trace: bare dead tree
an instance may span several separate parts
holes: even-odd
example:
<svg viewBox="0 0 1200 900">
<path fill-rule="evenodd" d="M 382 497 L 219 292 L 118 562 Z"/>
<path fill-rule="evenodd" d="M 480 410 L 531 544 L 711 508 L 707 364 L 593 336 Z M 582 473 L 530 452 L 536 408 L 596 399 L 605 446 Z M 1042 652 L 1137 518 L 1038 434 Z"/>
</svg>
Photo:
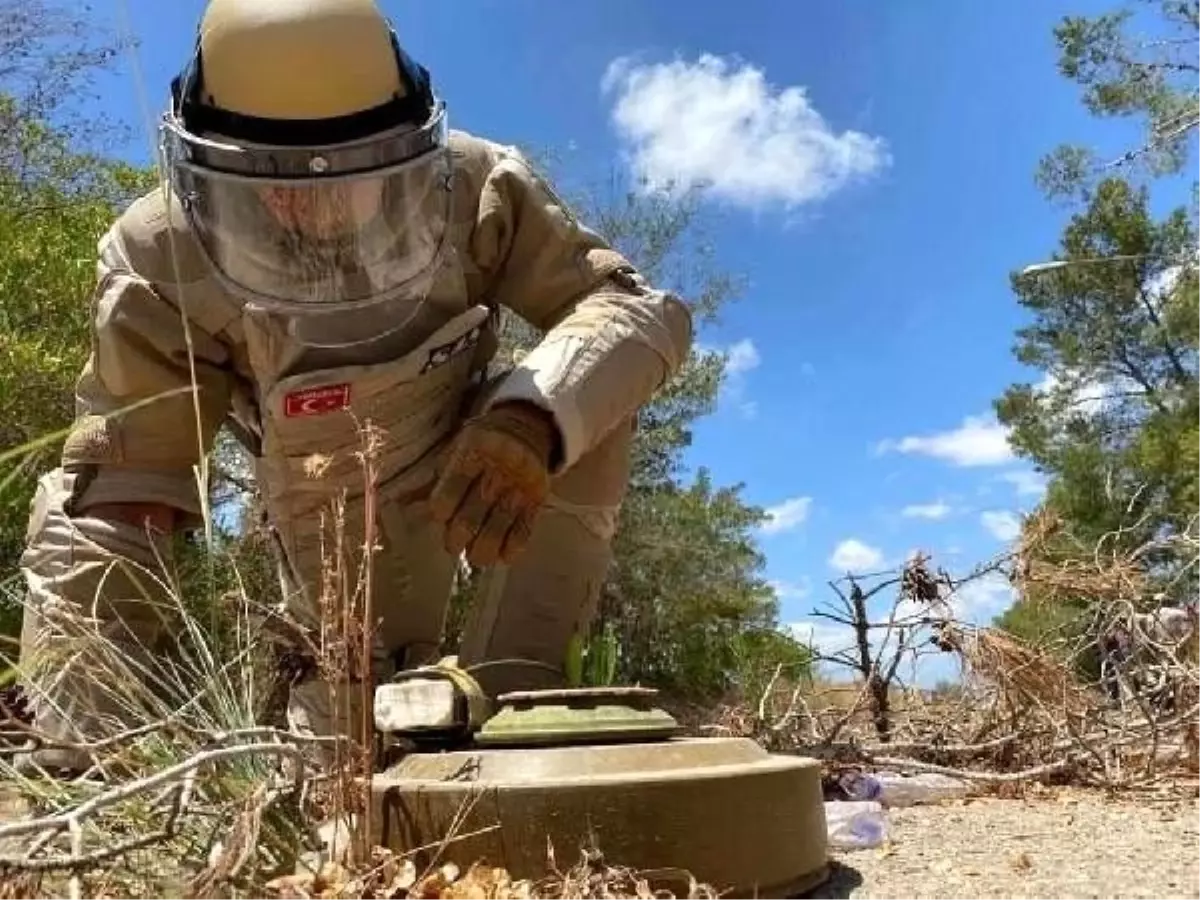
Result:
<svg viewBox="0 0 1200 900">
<path fill-rule="evenodd" d="M 894 687 L 907 687 L 901 677 L 901 668 L 906 662 L 915 663 L 920 656 L 946 649 L 937 642 L 941 629 L 954 618 L 951 601 L 957 591 L 970 582 L 1005 569 L 1013 555 L 1004 554 L 977 567 L 961 578 L 955 579 L 944 569 L 931 567 L 931 558 L 923 552 L 916 552 L 901 569 L 867 574 L 849 574 L 828 583 L 837 600 L 828 600 L 811 612 L 813 616 L 833 621 L 851 630 L 853 643 L 833 652 L 816 652 L 816 659 L 851 669 L 862 681 L 875 732 L 881 743 L 890 741 L 893 733 L 892 694 Z M 890 606 L 884 616 L 872 616 L 869 608 L 871 599 L 893 590 Z"/>
<path fill-rule="evenodd" d="M 928 624 L 928 616 L 912 586 L 919 582 L 908 570 L 919 565 L 926 576 L 923 557 L 918 556 L 900 572 L 861 576 L 849 574 L 842 579 L 829 581 L 829 585 L 836 597 L 836 602 L 828 601 L 812 611 L 812 615 L 832 621 L 849 628 L 853 634 L 853 645 L 830 653 L 816 653 L 817 659 L 852 669 L 863 680 L 876 734 L 881 742 L 889 741 L 892 733 L 890 692 L 904 660 L 911 657 L 915 650 L 914 640 L 921 624 Z M 868 604 L 871 599 L 889 589 L 897 589 L 889 612 L 883 619 L 874 619 L 869 613 Z M 880 579 L 864 591 L 862 583 L 873 578 Z M 882 639 L 873 642 L 872 636 L 881 632 Z"/>
<path fill-rule="evenodd" d="M 128 41 L 109 32 L 82 8 L 59 0 L 0 0 L 0 178 L 22 183 L 52 176 L 66 188 L 76 187 L 95 173 L 85 166 L 64 167 L 71 152 L 98 152 L 129 135 L 127 125 L 89 112 L 97 103 L 95 76 L 110 70 Z"/>
</svg>

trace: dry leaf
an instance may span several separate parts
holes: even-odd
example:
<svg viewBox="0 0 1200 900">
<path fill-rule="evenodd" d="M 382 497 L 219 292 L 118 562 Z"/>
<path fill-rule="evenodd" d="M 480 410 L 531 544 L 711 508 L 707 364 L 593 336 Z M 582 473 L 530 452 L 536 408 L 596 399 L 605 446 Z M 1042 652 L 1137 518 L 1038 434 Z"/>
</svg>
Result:
<svg viewBox="0 0 1200 900">
<path fill-rule="evenodd" d="M 296 898 L 296 900 L 306 900 L 312 896 L 313 875 L 307 873 L 302 873 L 282 876 L 272 879 L 264 887 L 275 896 L 281 898 Z"/>
<path fill-rule="evenodd" d="M 459 873 L 458 866 L 453 863 L 446 863 L 419 883 L 413 892 L 413 896 L 425 898 L 445 898 L 455 896 L 453 888 Z"/>
<path fill-rule="evenodd" d="M 411 859 L 406 858 L 389 860 L 389 873 L 382 878 L 383 886 L 382 892 L 385 897 L 396 897 L 407 896 L 417 879 L 417 869 Z"/>
</svg>

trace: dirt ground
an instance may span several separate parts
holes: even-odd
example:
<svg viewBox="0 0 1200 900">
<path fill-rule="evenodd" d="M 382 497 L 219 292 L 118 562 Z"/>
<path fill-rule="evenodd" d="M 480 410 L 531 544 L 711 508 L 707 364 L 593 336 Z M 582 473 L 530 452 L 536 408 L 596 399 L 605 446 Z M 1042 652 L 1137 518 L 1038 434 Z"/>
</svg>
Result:
<svg viewBox="0 0 1200 900">
<path fill-rule="evenodd" d="M 835 863 L 831 879 L 806 896 L 820 898 L 1200 898 L 1200 803 L 1194 791 L 1190 798 L 1141 796 L 1107 799 L 1097 791 L 1060 790 L 1032 799 L 979 798 L 888 810 L 888 843 L 880 849 L 831 852 Z M 0 821 L 13 811 L 0 804 Z"/>
<path fill-rule="evenodd" d="M 1194 795 L 1189 799 L 1153 797 L 1107 799 L 1098 792 L 1071 791 L 1024 800 L 981 798 L 935 806 L 920 806 L 888 810 L 889 843 L 882 848 L 858 851 L 833 851 L 837 865 L 832 879 L 809 896 L 851 898 L 1200 898 L 1200 844 L 1198 840 L 1198 801 Z"/>
</svg>

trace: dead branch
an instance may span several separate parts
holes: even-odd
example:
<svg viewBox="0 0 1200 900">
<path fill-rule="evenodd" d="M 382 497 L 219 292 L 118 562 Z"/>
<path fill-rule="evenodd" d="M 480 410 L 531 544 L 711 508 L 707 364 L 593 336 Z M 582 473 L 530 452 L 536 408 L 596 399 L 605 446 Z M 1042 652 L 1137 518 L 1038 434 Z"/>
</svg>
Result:
<svg viewBox="0 0 1200 900">
<path fill-rule="evenodd" d="M 198 768 L 218 762 L 246 756 L 285 756 L 299 764 L 295 788 L 299 790 L 304 769 L 302 752 L 295 744 L 281 742 L 261 742 L 227 747 L 219 747 L 201 751 L 187 759 L 147 776 L 120 784 L 87 800 L 66 812 L 0 825 L 0 839 L 52 829 L 62 830 L 77 827 L 82 820 L 102 810 L 189 775 Z"/>
<path fill-rule="evenodd" d="M 999 784 L 1042 779 L 1049 775 L 1060 773 L 1074 765 L 1074 760 L 1069 757 L 1015 772 L 1000 773 L 960 769 L 917 761 L 900 757 L 879 756 L 872 757 L 870 761 L 879 766 L 897 770 L 946 775 L 964 780 Z"/>
</svg>

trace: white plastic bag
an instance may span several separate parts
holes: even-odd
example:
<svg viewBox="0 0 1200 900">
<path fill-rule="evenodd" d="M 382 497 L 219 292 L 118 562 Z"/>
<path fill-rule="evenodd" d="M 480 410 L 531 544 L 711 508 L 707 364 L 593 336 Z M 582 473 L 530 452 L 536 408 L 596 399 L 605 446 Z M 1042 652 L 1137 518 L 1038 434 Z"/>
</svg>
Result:
<svg viewBox="0 0 1200 900">
<path fill-rule="evenodd" d="M 880 846 L 887 840 L 887 822 L 882 805 L 875 801 L 831 801 L 824 803 L 828 841 L 830 848 L 847 850 L 868 849 Z"/>
<path fill-rule="evenodd" d="M 963 797 L 968 793 L 969 785 L 962 780 L 936 773 L 925 773 L 910 775 L 904 775 L 892 772 L 879 772 L 874 774 L 874 780 L 879 786 L 878 800 L 887 807 L 901 807 L 927 803 L 936 803 L 941 801 Z"/>
</svg>

